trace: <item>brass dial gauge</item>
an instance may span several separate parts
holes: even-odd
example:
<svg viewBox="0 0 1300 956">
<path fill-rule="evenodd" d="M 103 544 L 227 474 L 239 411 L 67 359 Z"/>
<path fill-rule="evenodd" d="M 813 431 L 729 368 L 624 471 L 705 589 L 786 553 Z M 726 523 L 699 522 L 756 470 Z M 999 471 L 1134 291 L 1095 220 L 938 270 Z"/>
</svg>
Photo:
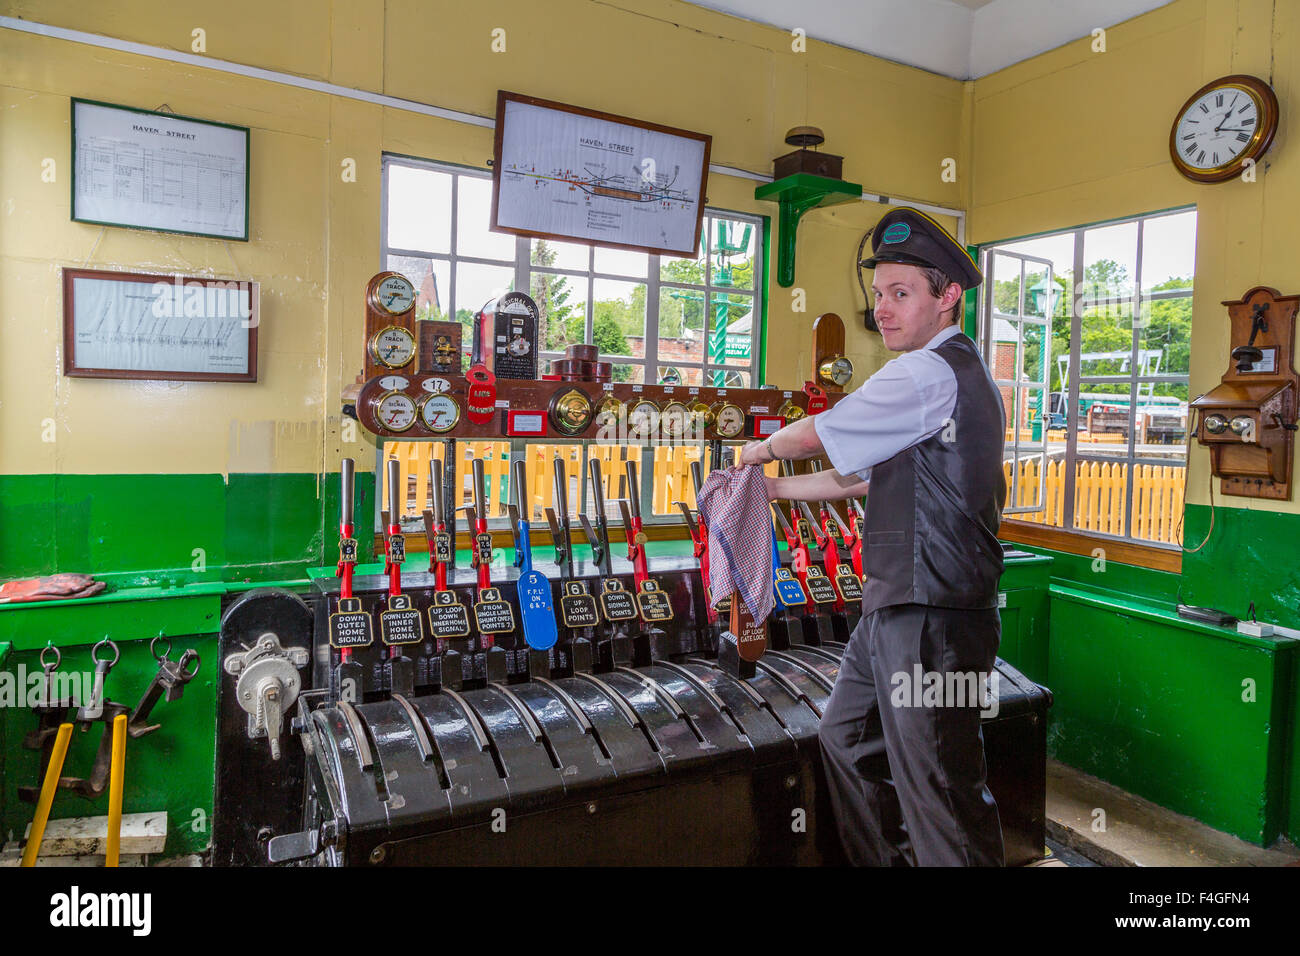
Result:
<svg viewBox="0 0 1300 956">
<path fill-rule="evenodd" d="M 617 425 L 621 416 L 625 413 L 625 403 L 611 395 L 607 395 L 598 405 L 595 416 L 597 425 L 602 428 L 610 428 Z"/>
<path fill-rule="evenodd" d="M 639 437 L 648 437 L 658 426 L 660 413 L 658 407 L 654 402 L 647 399 L 642 399 L 633 404 L 628 414 L 629 433 Z"/>
<path fill-rule="evenodd" d="M 394 432 L 403 432 L 414 426 L 417 412 L 415 402 L 402 392 L 390 391 L 381 395 L 376 401 L 376 418 L 383 429 Z"/>
<path fill-rule="evenodd" d="M 717 433 L 724 438 L 735 438 L 742 433 L 745 421 L 745 414 L 741 408 L 733 404 L 724 402 L 718 406 L 715 415 L 715 425 Z"/>
<path fill-rule="evenodd" d="M 668 436 L 674 438 L 679 438 L 685 435 L 692 419 L 691 412 L 682 402 L 670 401 L 663 408 L 660 421 L 663 432 Z"/>
<path fill-rule="evenodd" d="M 416 291 L 412 283 L 406 277 L 396 273 L 390 273 L 374 286 L 371 296 L 371 304 L 377 309 L 389 315 L 400 315 L 410 310 L 416 300 Z"/>
<path fill-rule="evenodd" d="M 414 335 L 408 330 L 399 326 L 386 326 L 373 334 L 368 344 L 368 348 L 373 361 L 382 366 L 395 369 L 404 367 L 411 362 L 415 355 L 416 345 Z"/>
<path fill-rule="evenodd" d="M 776 414 L 784 419 L 787 424 L 788 424 L 806 417 L 806 411 L 798 405 L 793 400 L 786 400 L 778 409 Z"/>
<path fill-rule="evenodd" d="M 591 401 L 584 391 L 577 388 L 573 388 L 556 395 L 551 401 L 549 415 L 552 426 L 562 434 L 572 437 L 580 434 L 586 430 L 591 423 L 594 413 Z"/>
<path fill-rule="evenodd" d="M 823 361 L 819 367 L 818 373 L 823 382 L 842 388 L 848 384 L 853 378 L 854 369 L 851 360 L 843 356 L 839 356 Z"/>
<path fill-rule="evenodd" d="M 714 409 L 704 401 L 698 401 L 691 406 L 691 413 L 698 427 L 705 428 L 711 428 L 715 420 Z"/>
<path fill-rule="evenodd" d="M 460 408 L 456 401 L 448 394 L 431 394 L 422 401 L 419 407 L 421 419 L 426 428 L 436 433 L 444 433 L 454 428 L 460 419 Z"/>
</svg>

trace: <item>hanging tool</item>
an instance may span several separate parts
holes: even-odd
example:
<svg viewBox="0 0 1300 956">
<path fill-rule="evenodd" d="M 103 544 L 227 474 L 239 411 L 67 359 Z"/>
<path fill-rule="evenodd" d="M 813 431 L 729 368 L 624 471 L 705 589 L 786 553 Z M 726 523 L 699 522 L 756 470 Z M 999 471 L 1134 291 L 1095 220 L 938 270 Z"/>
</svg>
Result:
<svg viewBox="0 0 1300 956">
<path fill-rule="evenodd" d="M 104 708 L 104 694 L 103 685 L 108 674 L 118 661 L 120 653 L 116 644 L 106 637 L 92 647 L 91 658 L 95 666 L 91 696 L 77 711 L 76 719 L 80 722 L 93 722 L 102 716 Z M 100 648 L 106 645 L 113 650 L 112 660 L 100 660 L 99 656 Z"/>
<path fill-rule="evenodd" d="M 558 634 L 549 579 L 533 567 L 530 540 L 530 504 L 526 489 L 525 461 L 517 458 L 512 465 L 516 503 L 519 510 L 516 566 L 521 570 L 516 586 L 525 641 L 534 650 L 547 651 L 556 644 Z"/>
<path fill-rule="evenodd" d="M 34 867 L 43 838 L 55 792 L 59 784 L 61 772 L 66 756 L 73 728 L 73 724 L 65 722 L 59 726 L 54 742 L 50 761 L 45 774 L 37 802 L 35 813 L 21 861 L 21 867 Z"/>
<path fill-rule="evenodd" d="M 149 716 L 160 697 L 171 703 L 183 695 L 185 685 L 195 677 L 201 665 L 200 654 L 193 648 L 186 649 L 178 661 L 173 662 L 169 660 L 171 640 L 160 635 L 151 641 L 150 650 L 158 664 L 158 670 L 130 715 L 128 729 L 131 737 L 137 739 L 158 729 L 161 724 L 147 724 Z M 166 648 L 160 656 L 155 647 L 160 640 L 166 641 Z M 194 665 L 192 670 L 188 669 L 191 663 Z"/>
<path fill-rule="evenodd" d="M 43 779 L 51 761 L 58 730 L 65 723 L 69 723 L 69 716 L 75 707 L 70 697 L 54 699 L 54 690 L 56 679 L 55 672 L 61 662 L 61 653 L 57 647 L 48 644 L 40 653 L 39 660 L 42 667 L 41 696 L 31 709 L 38 719 L 38 728 L 25 734 L 22 745 L 25 749 L 41 751 L 37 786 L 19 786 L 18 793 L 20 800 L 31 803 L 37 802 L 40 791 L 39 780 Z M 52 657 L 46 658 L 52 651 Z"/>
</svg>

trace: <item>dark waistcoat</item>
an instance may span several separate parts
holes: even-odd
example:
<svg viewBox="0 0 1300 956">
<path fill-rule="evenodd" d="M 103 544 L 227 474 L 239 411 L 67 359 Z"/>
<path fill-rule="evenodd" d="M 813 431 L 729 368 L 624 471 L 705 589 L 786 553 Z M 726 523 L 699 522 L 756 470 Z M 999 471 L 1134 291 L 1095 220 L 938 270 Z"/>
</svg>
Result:
<svg viewBox="0 0 1300 956">
<path fill-rule="evenodd" d="M 972 340 L 957 333 L 933 351 L 951 366 L 956 378 L 957 394 L 952 420 L 932 436 L 872 468 L 865 523 L 863 614 L 898 603 L 957 608 L 995 608 L 1004 559 L 997 535 L 1006 489 L 1003 467 L 1005 416 L 1002 397 Z"/>
</svg>

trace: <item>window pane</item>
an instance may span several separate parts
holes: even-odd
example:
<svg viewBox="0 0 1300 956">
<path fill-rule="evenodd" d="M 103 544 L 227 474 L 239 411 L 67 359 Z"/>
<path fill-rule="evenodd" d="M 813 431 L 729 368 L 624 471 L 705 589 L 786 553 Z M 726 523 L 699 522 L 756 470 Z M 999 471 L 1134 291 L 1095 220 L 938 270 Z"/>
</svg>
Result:
<svg viewBox="0 0 1300 956">
<path fill-rule="evenodd" d="M 388 168 L 388 230 L 387 243 L 388 247 L 440 253 L 450 252 L 451 196 L 452 177 L 448 174 L 391 163 Z"/>
<path fill-rule="evenodd" d="M 514 261 L 516 238 L 512 235 L 490 232 L 492 180 L 463 175 L 458 177 L 458 197 L 456 246 L 458 254 L 483 258 Z"/>
<path fill-rule="evenodd" d="M 524 458 L 527 487 L 524 498 L 529 507 L 528 520 L 546 525 L 546 507 L 556 507 L 554 461 L 558 459 L 564 463 L 566 504 L 569 515 L 577 515 L 580 510 L 583 480 L 583 446 L 577 443 L 559 444 L 520 442 L 520 452 Z M 576 539 L 582 537 L 579 529 Z"/>
<path fill-rule="evenodd" d="M 593 281 L 593 326 L 594 342 L 602 355 L 645 357 L 646 289 L 645 284 L 603 279 Z"/>
<path fill-rule="evenodd" d="M 750 388 L 750 373 L 746 371 L 741 371 L 729 369 L 710 369 L 705 373 L 706 383 L 712 387 L 741 388 Z"/>
<path fill-rule="evenodd" d="M 1016 316 L 1020 314 L 1020 302 L 1021 260 L 1005 255 L 995 254 L 992 258 L 993 298 L 994 311 L 1003 315 Z"/>
<path fill-rule="evenodd" d="M 646 253 L 607 248 L 598 246 L 595 248 L 594 267 L 595 272 L 641 277 L 645 278 L 648 273 L 648 257 Z"/>
<path fill-rule="evenodd" d="M 448 261 L 389 255 L 386 261 L 386 269 L 398 272 L 410 280 L 417 290 L 416 307 L 416 319 L 448 319 L 450 267 Z"/>
<path fill-rule="evenodd" d="M 1188 408 L 1185 399 L 1175 399 L 1162 396 L 1140 396 L 1138 409 L 1139 417 L 1139 434 L 1136 454 L 1170 461 L 1185 462 L 1188 418 Z M 1168 387 L 1186 389 L 1186 385 Z"/>
<path fill-rule="evenodd" d="M 1021 358 L 1020 377 L 1023 381 L 1038 383 L 1044 381 L 1044 354 L 1045 346 L 1050 346 L 1044 327 L 1030 323 L 1023 323 L 1021 329 L 1021 345 L 1020 354 Z"/>
<path fill-rule="evenodd" d="M 1139 347 L 1144 364 L 1149 367 L 1148 373 L 1175 374 L 1187 375 L 1189 371 L 1192 298 L 1187 297 L 1144 302 L 1139 331 Z M 1155 386 L 1156 394 L 1176 396 L 1186 401 L 1188 393 L 1186 384 L 1168 385 L 1160 384 Z"/>
<path fill-rule="evenodd" d="M 1136 273 L 1137 239 L 1137 222 L 1087 229 L 1084 234 L 1084 275 L 1080 291 L 1084 310 L 1095 309 L 1114 314 L 1115 300 L 1133 296 Z M 1089 348 L 1086 336 L 1082 347 L 1086 352 Z"/>
<path fill-rule="evenodd" d="M 664 281 L 701 285 L 705 284 L 705 269 L 707 250 L 706 244 L 702 243 L 695 259 L 660 256 L 660 278 Z M 706 216 L 705 227 L 707 227 L 708 219 Z"/>
<path fill-rule="evenodd" d="M 1136 539 L 1181 545 L 1185 468 L 1177 465 L 1164 466 L 1138 463 L 1135 467 L 1133 494 L 1134 501 L 1131 534 Z"/>
<path fill-rule="evenodd" d="M 637 384 L 644 384 L 645 378 L 645 365 L 633 364 L 615 364 L 612 369 L 613 373 L 612 377 L 614 382 L 619 382 Z"/>
<path fill-rule="evenodd" d="M 659 366 L 658 371 L 657 383 L 663 385 L 692 385 L 697 386 L 703 384 L 703 370 L 698 367 L 694 367 L 678 365 Z M 663 355 L 661 342 L 661 356 Z"/>
<path fill-rule="evenodd" d="M 1042 407 L 1047 393 L 1041 388 L 1021 387 L 1018 390 L 1020 397 L 1018 405 L 1019 425 L 1019 441 L 1023 450 L 1028 446 L 1037 445 L 1044 440 Z"/>
<path fill-rule="evenodd" d="M 1197 219 L 1195 209 L 1148 219 L 1143 224 L 1142 278 L 1145 292 L 1158 291 L 1169 288 L 1191 288 L 1195 264 L 1195 251 Z"/>
<path fill-rule="evenodd" d="M 705 315 L 704 305 L 705 295 L 703 291 L 661 288 L 659 297 L 658 322 L 658 357 L 664 361 L 702 363 L 705 355 Z"/>
<path fill-rule="evenodd" d="M 716 286 L 754 289 L 754 255 L 757 231 L 752 223 L 721 218 L 711 219 L 709 237 L 711 250 L 714 256 L 712 284 Z"/>
<path fill-rule="evenodd" d="M 702 448 L 700 444 L 689 445 L 661 445 L 653 448 L 654 456 L 653 494 L 651 512 L 656 515 L 672 515 L 680 517 L 680 512 L 675 503 L 680 500 L 695 508 L 694 490 L 690 472 L 690 463 L 701 460 Z"/>
<path fill-rule="evenodd" d="M 1080 459 L 1076 465 L 1074 526 L 1077 530 L 1116 535 L 1125 535 L 1126 488 L 1128 464 L 1121 462 L 1111 462 Z"/>
<path fill-rule="evenodd" d="M 1010 453 L 1004 462 L 1004 476 L 1007 487 L 1006 509 L 1032 506 L 1038 495 L 1039 483 L 1042 482 L 1041 508 L 1008 516 L 1015 520 L 1044 524 L 1056 527 L 1064 527 L 1064 510 L 1062 506 L 1064 495 L 1064 462 L 1061 453 L 1047 453 L 1021 453 L 1018 457 L 1018 471 L 1015 477 L 1015 502 L 1012 501 L 1013 487 Z"/>
<path fill-rule="evenodd" d="M 1133 317 L 1133 303 L 1095 300 L 1081 310 L 1081 346 L 1079 365 L 1081 380 L 1094 376 L 1134 375 L 1132 365 Z M 1119 391 L 1119 387 L 1088 386 L 1089 390 L 1104 391 Z M 1123 392 L 1127 395 L 1127 387 L 1122 387 Z"/>
<path fill-rule="evenodd" d="M 514 267 L 491 266 L 482 264 L 459 262 L 457 266 L 456 276 L 457 284 L 455 305 L 457 316 L 462 322 L 469 321 L 487 302 L 512 289 L 514 281 Z"/>
<path fill-rule="evenodd" d="M 583 245 L 546 239 L 531 239 L 530 261 L 531 265 L 586 272 L 589 267 L 591 248 Z"/>
<path fill-rule="evenodd" d="M 559 275 L 534 271 L 531 276 L 530 294 L 539 308 L 539 337 L 546 351 L 562 352 L 567 345 L 583 343 L 586 339 L 587 277 Z"/>
<path fill-rule="evenodd" d="M 753 345 L 755 333 L 754 298 L 750 295 L 735 293 L 715 293 L 711 294 L 709 322 L 708 359 L 710 364 L 751 367 L 753 363 Z"/>
<path fill-rule="evenodd" d="M 698 352 L 698 357 L 691 362 L 702 362 L 705 351 L 705 293 L 702 289 L 674 289 L 670 286 L 662 286 L 659 290 L 659 339 L 671 338 L 681 342 L 694 342 L 694 352 Z"/>
</svg>

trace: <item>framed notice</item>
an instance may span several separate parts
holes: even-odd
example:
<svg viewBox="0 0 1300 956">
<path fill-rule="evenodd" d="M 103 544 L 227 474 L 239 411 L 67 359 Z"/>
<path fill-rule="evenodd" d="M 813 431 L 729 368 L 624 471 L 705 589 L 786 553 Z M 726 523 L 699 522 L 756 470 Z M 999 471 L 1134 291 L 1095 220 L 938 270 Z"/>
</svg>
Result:
<svg viewBox="0 0 1300 956">
<path fill-rule="evenodd" d="M 575 241 L 692 258 L 698 253 L 711 141 L 707 135 L 499 90 L 495 132 L 492 229 L 532 237 Z"/>
<path fill-rule="evenodd" d="M 256 382 L 259 283 L 169 275 L 154 275 L 64 268 L 63 277 L 64 374 L 73 377 L 228 382 Z"/>
<path fill-rule="evenodd" d="M 249 128 L 73 98 L 71 102 L 72 144 L 72 220 L 76 221 L 246 241 L 249 237 L 249 183 L 250 133 Z"/>
</svg>

